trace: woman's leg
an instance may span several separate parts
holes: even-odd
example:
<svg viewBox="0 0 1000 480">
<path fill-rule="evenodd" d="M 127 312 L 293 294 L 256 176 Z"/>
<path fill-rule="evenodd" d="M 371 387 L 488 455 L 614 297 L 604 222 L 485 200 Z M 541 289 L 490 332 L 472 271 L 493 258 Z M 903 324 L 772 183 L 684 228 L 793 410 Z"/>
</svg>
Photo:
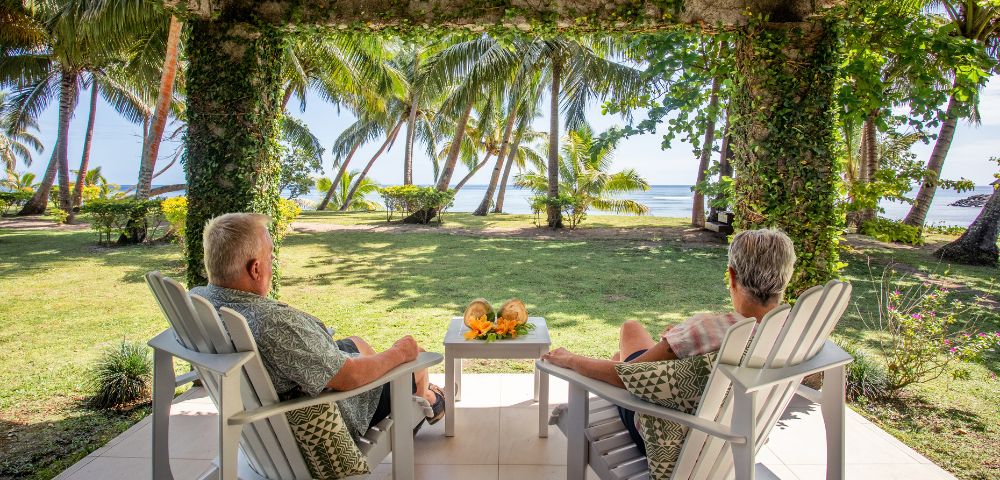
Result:
<svg viewBox="0 0 1000 480">
<path fill-rule="evenodd" d="M 646 329 L 638 322 L 634 320 L 626 320 L 621 328 L 620 335 L 620 347 L 618 359 L 626 359 L 636 352 L 652 348 L 656 343 Z"/>
</svg>

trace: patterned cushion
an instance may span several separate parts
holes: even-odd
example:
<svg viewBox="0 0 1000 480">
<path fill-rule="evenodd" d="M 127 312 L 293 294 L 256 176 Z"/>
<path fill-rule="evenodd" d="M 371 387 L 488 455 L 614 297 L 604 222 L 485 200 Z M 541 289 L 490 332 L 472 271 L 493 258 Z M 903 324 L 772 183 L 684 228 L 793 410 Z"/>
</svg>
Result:
<svg viewBox="0 0 1000 480">
<path fill-rule="evenodd" d="M 317 405 L 296 410 L 286 413 L 287 420 L 312 477 L 317 480 L 336 479 L 356 475 L 369 473 L 370 469 L 365 456 L 357 447 L 335 403 Z"/>
<path fill-rule="evenodd" d="M 691 414 L 695 413 L 715 361 L 716 352 L 697 356 L 674 360 L 654 362 L 620 363 L 615 369 L 629 392 L 646 401 L 668 408 Z M 670 478 L 679 456 L 688 428 L 668 420 L 637 413 L 641 433 L 646 443 L 647 457 L 651 479 L 666 479 Z"/>
</svg>

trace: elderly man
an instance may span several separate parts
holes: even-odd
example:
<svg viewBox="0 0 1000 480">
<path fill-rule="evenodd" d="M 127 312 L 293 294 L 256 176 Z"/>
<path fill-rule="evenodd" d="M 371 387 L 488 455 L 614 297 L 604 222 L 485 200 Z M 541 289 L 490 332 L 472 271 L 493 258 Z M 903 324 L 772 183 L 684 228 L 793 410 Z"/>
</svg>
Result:
<svg viewBox="0 0 1000 480">
<path fill-rule="evenodd" d="M 327 389 L 345 391 L 368 384 L 401 364 L 414 360 L 421 350 L 412 336 L 403 336 L 384 352 L 377 352 L 361 338 L 351 337 L 334 341 L 320 320 L 285 304 L 268 298 L 272 282 L 273 264 L 273 243 L 267 228 L 271 218 L 264 215 L 245 213 L 230 213 L 212 219 L 203 231 L 204 259 L 210 285 L 193 288 L 190 292 L 204 297 L 217 308 L 228 307 L 240 313 L 246 318 L 259 350 L 264 364 L 280 397 L 286 399 L 304 395 L 316 395 Z M 355 442 L 368 428 L 387 417 L 390 412 L 389 384 L 336 403 Z M 426 369 L 414 374 L 414 393 L 424 398 L 432 405 L 435 415 L 427 419 L 431 424 L 439 421 L 444 415 L 443 393 L 439 387 L 429 384 Z"/>
<path fill-rule="evenodd" d="M 684 358 L 718 351 L 729 327 L 746 318 L 754 318 L 758 321 L 779 304 L 792 274 L 796 258 L 791 240 L 782 231 L 763 229 L 743 231 L 735 235 L 729 248 L 728 269 L 728 288 L 735 312 L 696 315 L 682 323 L 665 329 L 657 342 L 640 323 L 633 320 L 626 321 L 621 328 L 619 350 L 610 360 L 591 358 L 571 353 L 563 347 L 544 354 L 543 359 L 558 366 L 571 369 L 583 375 L 620 387 L 625 387 L 614 367 L 619 362 L 648 362 Z M 634 412 L 618 407 L 622 420 L 639 449 L 645 454 L 645 445 L 636 425 Z"/>
</svg>

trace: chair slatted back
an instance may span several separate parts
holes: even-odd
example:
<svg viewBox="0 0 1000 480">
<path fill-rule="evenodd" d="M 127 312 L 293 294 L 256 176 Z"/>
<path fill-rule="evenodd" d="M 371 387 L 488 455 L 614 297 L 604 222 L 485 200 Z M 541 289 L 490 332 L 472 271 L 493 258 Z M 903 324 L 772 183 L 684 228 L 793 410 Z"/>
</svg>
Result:
<svg viewBox="0 0 1000 480">
<path fill-rule="evenodd" d="M 843 282 L 831 281 L 824 286 L 811 288 L 800 296 L 794 307 L 783 305 L 770 312 L 754 329 L 752 322 L 748 324 L 740 323 L 731 328 L 720 350 L 719 363 L 767 369 L 793 366 L 810 359 L 819 352 L 848 306 L 852 285 Z M 734 476 L 733 460 L 730 443 L 692 429 L 685 442 L 673 478 L 714 479 L 728 479 Z M 759 450 L 796 392 L 802 378 L 793 378 L 758 391 L 754 405 L 756 448 Z M 713 371 L 696 415 L 728 425 L 732 425 L 733 405 L 730 382 L 726 376 Z M 747 347 L 749 335 L 754 336 Z"/>
<path fill-rule="evenodd" d="M 225 309 L 218 313 L 212 304 L 200 296 L 190 295 L 179 283 L 156 272 L 147 274 L 147 280 L 179 342 L 189 349 L 203 353 L 229 353 L 254 351 L 257 355 L 243 366 L 241 374 L 241 399 L 245 410 L 278 403 L 279 399 L 261 360 L 245 318 L 234 310 Z M 261 475 L 270 479 L 309 479 L 310 475 L 285 418 L 279 415 L 245 425 L 241 432 L 241 447 L 252 468 Z M 193 364 L 214 403 L 219 407 L 219 384 L 214 375 Z"/>
</svg>

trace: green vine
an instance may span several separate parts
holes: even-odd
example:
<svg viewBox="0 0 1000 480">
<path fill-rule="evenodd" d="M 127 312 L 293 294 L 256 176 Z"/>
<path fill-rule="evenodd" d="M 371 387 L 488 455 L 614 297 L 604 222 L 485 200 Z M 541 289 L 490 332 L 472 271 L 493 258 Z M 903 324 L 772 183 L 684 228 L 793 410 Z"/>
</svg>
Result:
<svg viewBox="0 0 1000 480">
<path fill-rule="evenodd" d="M 836 275 L 843 265 L 839 260 L 837 250 L 843 227 L 843 215 L 836 206 L 840 174 L 833 150 L 835 117 L 832 107 L 832 96 L 836 70 L 837 31 L 833 22 L 821 21 L 780 27 L 757 20 L 745 27 L 735 42 L 736 69 L 731 107 L 735 171 L 734 194 L 735 225 L 741 229 L 772 227 L 785 231 L 793 240 L 798 258 L 794 275 L 786 294 L 794 298 L 805 289 L 825 282 Z"/>
<path fill-rule="evenodd" d="M 189 287 L 207 284 L 203 263 L 202 233 L 206 222 L 215 216 L 231 212 L 257 212 L 277 218 L 279 197 L 278 182 L 280 171 L 278 133 L 281 104 L 281 57 L 287 34 L 276 27 L 260 26 L 249 23 L 197 20 L 192 23 L 188 51 L 188 128 L 184 161 L 188 187 L 187 248 L 187 278 Z M 276 253 L 280 242 L 272 230 Z M 275 288 L 279 277 L 276 264 Z"/>
</svg>

